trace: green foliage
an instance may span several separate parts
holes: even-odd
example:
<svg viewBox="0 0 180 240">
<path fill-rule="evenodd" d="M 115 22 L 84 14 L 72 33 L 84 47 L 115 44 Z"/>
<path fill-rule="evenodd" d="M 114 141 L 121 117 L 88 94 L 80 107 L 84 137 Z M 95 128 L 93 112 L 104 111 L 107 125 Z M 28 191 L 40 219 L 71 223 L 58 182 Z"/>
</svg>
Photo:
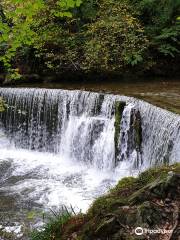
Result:
<svg viewBox="0 0 180 240">
<path fill-rule="evenodd" d="M 3 1 L 2 5 L 4 8 L 4 13 L 7 20 L 6 24 L 0 18 L 0 27 L 1 31 L 0 42 L 1 46 L 3 44 L 6 46 L 4 50 L 4 54 L 0 56 L 0 59 L 9 72 L 10 77 L 15 78 L 19 78 L 20 76 L 17 70 L 13 71 L 11 68 L 11 62 L 12 60 L 15 56 L 18 49 L 26 45 L 30 46 L 33 44 L 34 40 L 34 35 L 35 35 L 34 31 L 30 27 L 33 20 L 33 16 L 36 15 L 39 10 L 44 7 L 44 4 L 42 0 L 34 1 L 32 0 L 25 4 L 24 5 L 24 1 L 18 0 L 13 0 L 6 3 L 6 1 Z"/>
<path fill-rule="evenodd" d="M 145 32 L 151 40 L 151 46 L 157 51 L 161 54 L 165 56 L 172 57 L 178 56 L 180 52 L 180 27 L 178 18 L 180 13 L 180 1 L 178 0 L 135 0 L 137 8 L 139 12 L 139 16 L 141 20 L 145 26 Z"/>
<path fill-rule="evenodd" d="M 72 216 L 69 212 L 65 211 L 59 213 L 54 215 L 48 219 L 48 221 L 45 226 L 44 229 L 37 231 L 39 230 L 36 230 L 32 233 L 31 238 L 31 240 L 46 240 L 55 239 L 60 240 L 61 238 L 64 225 L 66 224 L 71 217 Z"/>
<path fill-rule="evenodd" d="M 54 0 L 31 0 L 25 3 L 23 0 L 2 0 L 0 7 L 0 63 L 7 72 L 7 79 L 19 79 L 21 75 L 30 71 L 29 69 L 32 63 L 38 61 L 39 65 L 39 71 L 50 71 L 54 73 L 60 73 L 69 71 L 98 72 L 118 72 L 122 73 L 135 69 L 143 70 L 149 69 L 158 61 L 162 62 L 174 58 L 178 58 L 180 50 L 180 0 L 125 0 L 120 1 L 110 0 Z M 22 65 L 26 64 L 26 68 Z"/>
<path fill-rule="evenodd" d="M 18 79 L 20 76 L 17 71 L 13 71 L 11 67 L 12 61 L 16 55 L 19 49 L 21 49 L 26 46 L 35 47 L 36 40 L 39 40 L 39 33 L 37 28 L 41 28 L 40 23 L 41 25 L 43 21 L 46 13 L 48 10 L 48 13 L 51 18 L 56 17 L 72 17 L 72 13 L 68 10 L 81 6 L 81 0 L 72 0 L 56 1 L 55 3 L 50 0 L 45 3 L 43 0 L 39 0 L 37 1 L 31 0 L 26 3 L 21 0 L 12 0 L 7 2 L 3 0 L 2 4 L 7 22 L 3 22 L 2 16 L 0 16 L 0 28 L 1 32 L 0 39 L 0 47 L 3 48 L 2 54 L 0 56 L 0 61 L 3 62 L 4 66 L 9 72 L 10 77 L 13 78 Z M 50 3 L 54 3 L 52 7 L 48 7 Z M 39 17 L 42 17 L 42 19 L 38 20 Z"/>
<path fill-rule="evenodd" d="M 179 0 L 132 0 L 132 2 L 136 7 L 138 9 L 141 20 L 146 26 L 152 26 L 154 32 L 157 28 L 161 27 L 160 28 L 164 27 L 168 24 L 170 24 L 175 20 L 178 15 L 178 13 L 180 10 L 179 8 L 180 4 Z"/>
<path fill-rule="evenodd" d="M 80 13 L 79 13 L 82 20 L 86 22 L 93 21 L 96 17 L 98 10 L 98 2 L 95 0 L 87 0 L 83 1 L 83 2 L 80 9 Z"/>
<path fill-rule="evenodd" d="M 71 18 L 73 16 L 71 12 L 68 10 L 73 9 L 77 7 L 80 7 L 81 3 L 82 5 L 82 0 L 58 0 L 56 4 L 58 6 L 57 9 L 53 10 L 54 16 L 59 17 L 69 17 Z"/>
<path fill-rule="evenodd" d="M 158 46 L 159 53 L 160 52 L 166 56 L 170 55 L 171 57 L 175 57 L 176 55 L 180 53 L 180 25 L 178 24 L 176 24 L 176 25 L 169 28 L 163 28 L 159 36 L 154 37 L 154 41 Z"/>
<path fill-rule="evenodd" d="M 85 54 L 84 68 L 89 69 L 93 68 L 97 70 L 99 69 L 102 70 L 115 71 L 123 69 L 126 65 L 130 65 L 134 66 L 143 61 L 143 54 L 147 47 L 148 41 L 144 35 L 144 31 L 139 22 L 132 14 L 132 10 L 124 1 L 120 2 L 114 1 L 102 1 L 95 22 L 87 25 L 87 30 L 86 34 L 87 40 L 85 46 Z"/>
</svg>

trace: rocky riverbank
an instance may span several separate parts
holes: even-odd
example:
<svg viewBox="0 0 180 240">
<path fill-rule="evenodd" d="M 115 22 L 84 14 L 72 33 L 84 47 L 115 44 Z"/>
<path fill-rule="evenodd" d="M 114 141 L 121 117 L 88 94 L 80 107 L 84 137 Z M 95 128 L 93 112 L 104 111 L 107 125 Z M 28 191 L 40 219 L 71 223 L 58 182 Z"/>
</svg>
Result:
<svg viewBox="0 0 180 240">
<path fill-rule="evenodd" d="M 54 239 L 69 240 L 127 240 L 140 239 L 163 240 L 170 239 L 175 240 L 179 239 L 180 233 L 179 224 L 180 190 L 180 164 L 176 164 L 171 166 L 166 166 L 150 169 L 142 173 L 137 178 L 131 177 L 121 179 L 116 187 L 110 190 L 109 193 L 97 199 L 92 205 L 85 216 L 81 214 L 72 217 L 62 218 L 45 228 L 45 231 L 40 233 L 34 233 L 32 239 L 35 240 L 50 240 Z"/>
</svg>

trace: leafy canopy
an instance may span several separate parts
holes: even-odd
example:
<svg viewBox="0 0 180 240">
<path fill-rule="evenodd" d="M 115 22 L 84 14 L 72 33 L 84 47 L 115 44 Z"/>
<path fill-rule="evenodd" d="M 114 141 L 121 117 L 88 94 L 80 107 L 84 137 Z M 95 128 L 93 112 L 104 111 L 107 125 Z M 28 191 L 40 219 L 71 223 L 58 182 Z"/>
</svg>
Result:
<svg viewBox="0 0 180 240">
<path fill-rule="evenodd" d="M 119 1 L 111 0 L 33 0 L 26 1 L 22 0 L 1 0 L 0 7 L 0 62 L 2 66 L 8 73 L 10 78 L 19 78 L 22 74 L 27 72 L 28 65 L 32 66 L 34 62 L 38 59 L 35 71 L 49 71 L 57 73 L 72 71 L 76 71 L 123 72 L 133 69 L 143 71 L 152 67 L 160 62 L 168 62 L 174 59 L 178 59 L 180 54 L 180 0 L 123 0 Z"/>
</svg>

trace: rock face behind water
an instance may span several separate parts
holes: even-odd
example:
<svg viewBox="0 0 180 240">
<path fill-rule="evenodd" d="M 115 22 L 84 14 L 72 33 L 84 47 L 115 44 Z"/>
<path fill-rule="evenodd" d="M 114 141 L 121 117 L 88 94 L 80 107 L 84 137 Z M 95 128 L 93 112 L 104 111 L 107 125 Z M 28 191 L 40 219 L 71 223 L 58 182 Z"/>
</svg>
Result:
<svg viewBox="0 0 180 240">
<path fill-rule="evenodd" d="M 64 234 L 62 239 L 91 240 L 124 240 L 139 239 L 162 240 L 172 239 L 173 240 L 178 240 L 180 235 L 179 222 L 180 210 L 180 165 L 179 164 L 168 167 L 162 167 L 148 170 L 140 174 L 138 178 L 131 177 L 122 179 L 115 188 L 111 190 L 108 194 L 97 199 L 89 210 L 85 216 L 77 216 L 65 226 Z M 134 232 L 136 230 L 139 235 Z"/>
</svg>

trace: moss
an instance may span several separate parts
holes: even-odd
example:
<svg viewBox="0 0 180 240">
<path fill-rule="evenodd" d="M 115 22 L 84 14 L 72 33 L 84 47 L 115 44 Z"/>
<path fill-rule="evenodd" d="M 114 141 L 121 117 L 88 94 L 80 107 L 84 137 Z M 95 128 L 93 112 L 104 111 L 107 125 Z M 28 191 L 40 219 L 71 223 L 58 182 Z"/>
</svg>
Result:
<svg viewBox="0 0 180 240">
<path fill-rule="evenodd" d="M 119 195 L 119 194 L 124 192 L 133 188 L 137 185 L 137 179 L 133 177 L 126 177 L 122 179 L 121 179 L 115 187 L 110 190 L 110 193 L 114 195 Z M 129 194 L 128 191 L 127 193 Z"/>
<path fill-rule="evenodd" d="M 0 97 L 0 112 L 2 112 L 6 109 L 7 105 L 6 106 L 4 99 L 3 101 L 2 97 Z"/>
<path fill-rule="evenodd" d="M 118 232 L 121 227 L 120 221 L 122 224 L 124 218 L 124 222 L 126 221 L 126 217 L 122 211 L 120 215 L 113 214 L 109 214 L 98 223 L 95 232 L 96 237 L 97 235 L 97 239 L 111 239 L 111 235 L 112 236 Z M 119 219 L 120 217 L 120 220 Z"/>
<path fill-rule="evenodd" d="M 114 138 L 115 148 L 115 159 L 117 159 L 118 154 L 119 150 L 118 148 L 118 144 L 120 133 L 121 124 L 122 114 L 126 105 L 126 102 L 116 101 L 115 104 L 115 124 L 114 122 L 115 130 Z"/>
<path fill-rule="evenodd" d="M 141 150 L 142 138 L 142 131 L 141 120 L 141 116 L 139 111 L 138 110 L 135 114 L 135 119 L 133 125 L 135 132 L 135 140 L 136 148 L 139 152 Z"/>
<path fill-rule="evenodd" d="M 138 215 L 137 220 L 138 218 L 138 222 L 141 226 L 142 223 L 146 223 L 149 225 L 147 226 L 155 227 L 157 224 L 162 223 L 163 220 L 162 211 L 161 207 L 158 206 L 154 203 L 148 201 L 146 202 L 145 202 L 139 206 L 138 205 L 137 212 L 138 210 Z"/>
<path fill-rule="evenodd" d="M 168 172 L 172 171 L 176 173 L 180 173 L 180 163 L 177 163 L 170 166 L 166 165 L 157 167 L 151 168 L 145 171 L 140 174 L 137 180 L 140 187 L 142 187 L 151 182 L 157 179 L 158 178 L 163 179 L 167 176 Z"/>
<path fill-rule="evenodd" d="M 89 209 L 87 214 L 90 218 L 91 217 L 94 215 L 103 215 L 110 211 L 112 211 L 118 207 L 116 206 L 123 206 L 125 204 L 126 200 L 124 198 L 120 198 L 119 196 L 116 197 L 110 195 L 110 194 L 108 195 L 107 195 L 100 197 L 94 201 L 92 205 Z"/>
<path fill-rule="evenodd" d="M 176 165 L 169 166 L 165 166 L 153 169 L 148 170 L 143 173 L 140 174 L 139 178 L 137 178 L 137 183 L 139 187 L 139 190 L 134 192 L 129 198 L 128 201 L 130 205 L 135 205 L 140 204 L 145 201 L 150 201 L 153 199 L 161 199 L 163 200 L 170 197 L 175 199 L 175 196 L 179 194 L 177 186 L 180 181 L 179 172 L 180 174 L 180 164 L 174 164 Z"/>
</svg>

